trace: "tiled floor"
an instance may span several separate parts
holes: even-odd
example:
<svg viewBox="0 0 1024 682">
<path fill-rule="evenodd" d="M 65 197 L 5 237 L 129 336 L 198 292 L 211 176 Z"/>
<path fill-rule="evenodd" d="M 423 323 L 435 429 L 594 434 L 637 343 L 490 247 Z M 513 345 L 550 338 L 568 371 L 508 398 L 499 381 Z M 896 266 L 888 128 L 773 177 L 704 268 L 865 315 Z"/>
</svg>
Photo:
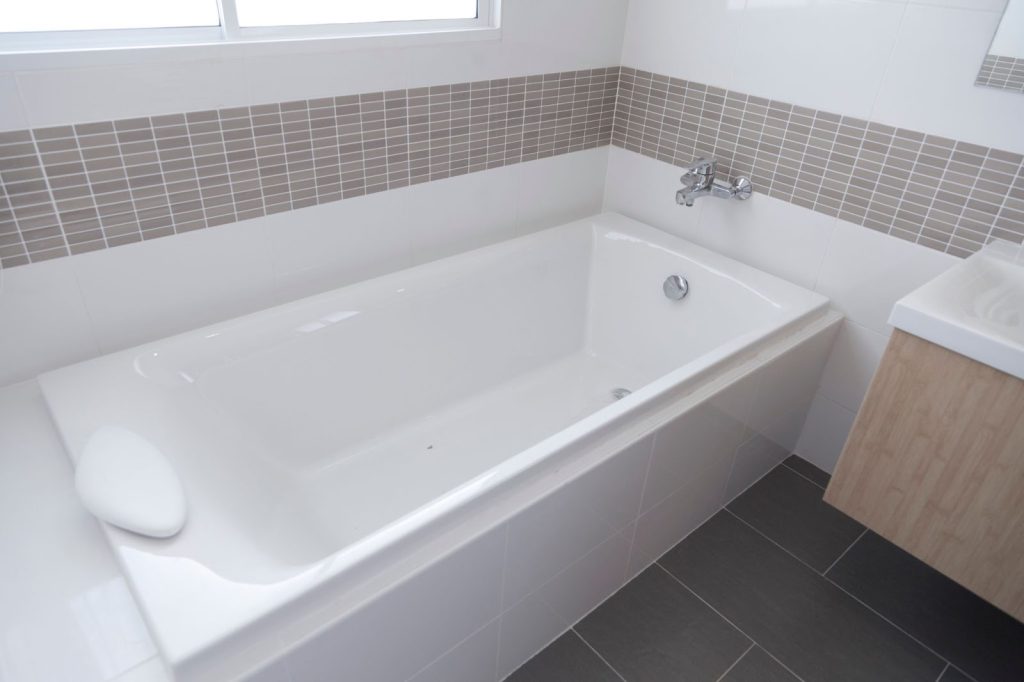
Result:
<svg viewBox="0 0 1024 682">
<path fill-rule="evenodd" d="M 1010 618 L 820 500 L 829 475 L 792 456 L 722 510 L 511 676 L 509 682 L 660 682 L 664 681 L 783 682 L 890 682 L 1024 681 L 1024 625 Z"/>
</svg>

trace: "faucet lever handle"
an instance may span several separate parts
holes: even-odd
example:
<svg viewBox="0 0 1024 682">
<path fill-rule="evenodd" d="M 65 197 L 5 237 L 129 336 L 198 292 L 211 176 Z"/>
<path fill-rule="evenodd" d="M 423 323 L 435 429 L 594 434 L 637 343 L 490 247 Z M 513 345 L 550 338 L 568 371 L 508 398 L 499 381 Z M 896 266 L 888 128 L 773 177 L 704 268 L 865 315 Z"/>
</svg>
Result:
<svg viewBox="0 0 1024 682">
<path fill-rule="evenodd" d="M 702 157 L 695 160 L 688 166 L 684 168 L 684 173 L 679 180 L 685 185 L 694 188 L 702 188 L 709 185 L 714 178 L 717 168 L 717 162 L 714 160 L 707 160 Z"/>
<path fill-rule="evenodd" d="M 697 175 L 706 176 L 715 176 L 717 169 L 717 161 L 713 159 L 709 160 L 703 157 L 699 157 L 690 164 L 687 168 L 687 172 Z"/>
</svg>

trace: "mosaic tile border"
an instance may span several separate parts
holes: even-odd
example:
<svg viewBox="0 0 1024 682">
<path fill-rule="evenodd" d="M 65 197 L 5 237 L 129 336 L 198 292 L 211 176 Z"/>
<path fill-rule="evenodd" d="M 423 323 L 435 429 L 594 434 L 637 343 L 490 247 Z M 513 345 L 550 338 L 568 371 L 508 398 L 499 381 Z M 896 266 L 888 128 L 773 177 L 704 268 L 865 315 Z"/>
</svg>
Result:
<svg viewBox="0 0 1024 682">
<path fill-rule="evenodd" d="M 126 244 L 609 144 L 619 69 L 612 67 L 299 101 L 0 133 L 0 266 L 9 267 Z"/>
<path fill-rule="evenodd" d="M 740 93 L 694 82 L 622 67 L 612 139 L 614 145 L 679 166 L 701 156 L 718 159 L 724 176 L 746 175 L 752 179 L 755 191 L 958 256 L 968 256 L 993 238 L 1024 242 L 1024 171 L 1022 155 Z"/>
<path fill-rule="evenodd" d="M 976 85 L 1004 89 L 1019 92 L 1024 92 L 1024 59 L 988 54 L 985 58 L 975 82 Z"/>
<path fill-rule="evenodd" d="M 1024 156 L 624 67 L 612 67 L 429 87 L 0 133 L 0 267 L 10 267 L 106 248 L 610 144 L 680 166 L 699 156 L 718 158 L 724 175 L 748 175 L 758 192 L 957 256 L 968 256 L 993 238 L 1024 242 Z"/>
</svg>

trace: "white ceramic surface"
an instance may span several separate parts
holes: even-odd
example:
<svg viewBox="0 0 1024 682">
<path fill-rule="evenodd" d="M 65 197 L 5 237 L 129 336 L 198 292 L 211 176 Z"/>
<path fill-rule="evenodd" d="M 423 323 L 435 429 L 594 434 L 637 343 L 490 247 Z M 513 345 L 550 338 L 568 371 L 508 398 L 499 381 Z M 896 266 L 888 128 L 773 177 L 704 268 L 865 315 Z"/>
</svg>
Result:
<svg viewBox="0 0 1024 682">
<path fill-rule="evenodd" d="M 893 308 L 889 321 L 893 326 L 1024 380 L 1024 247 L 1006 242 L 995 242 L 899 300 Z"/>
<path fill-rule="evenodd" d="M 278 641 L 298 643 L 308 637 L 310 623 L 331 620 L 331 609 L 302 614 L 354 585 L 360 571 L 491 490 L 510 484 L 568 447 L 605 430 L 695 381 L 762 341 L 822 313 L 827 299 L 620 216 L 605 215 L 454 257 L 49 373 L 39 380 L 73 459 L 96 427 L 113 423 L 136 430 L 165 451 L 183 480 L 191 504 L 189 525 L 171 541 L 148 540 L 108 527 L 106 532 L 135 590 L 165 656 L 185 679 L 207 679 L 222 647 L 247 647 L 257 626 L 272 628 Z M 690 279 L 691 295 L 678 303 L 661 295 L 662 279 L 678 271 Z M 635 390 L 631 397 L 615 403 L 610 390 L 622 386 Z M 723 451 L 724 477 L 731 471 L 731 451 Z"/>
</svg>

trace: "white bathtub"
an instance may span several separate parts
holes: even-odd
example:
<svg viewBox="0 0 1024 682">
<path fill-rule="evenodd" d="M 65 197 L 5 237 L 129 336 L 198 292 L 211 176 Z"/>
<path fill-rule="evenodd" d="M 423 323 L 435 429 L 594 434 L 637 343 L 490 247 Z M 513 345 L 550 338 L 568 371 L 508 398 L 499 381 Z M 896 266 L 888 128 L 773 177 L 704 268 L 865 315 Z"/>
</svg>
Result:
<svg viewBox="0 0 1024 682">
<path fill-rule="evenodd" d="M 121 425 L 149 439 L 170 458 L 186 489 L 190 515 L 184 531 L 169 540 L 149 539 L 104 526 L 169 668 L 182 680 L 229 680 L 298 650 L 310 639 L 365 611 L 380 596 L 671 421 L 720 390 L 802 343 L 827 336 L 837 321 L 825 298 L 633 221 L 609 213 L 78 364 L 39 377 L 49 406 L 73 461 L 92 432 L 104 425 Z M 672 273 L 687 277 L 691 293 L 679 302 L 667 299 L 661 284 Z M 809 395 L 780 410 L 801 422 Z M 614 400 L 613 389 L 631 389 L 627 399 Z"/>
</svg>

